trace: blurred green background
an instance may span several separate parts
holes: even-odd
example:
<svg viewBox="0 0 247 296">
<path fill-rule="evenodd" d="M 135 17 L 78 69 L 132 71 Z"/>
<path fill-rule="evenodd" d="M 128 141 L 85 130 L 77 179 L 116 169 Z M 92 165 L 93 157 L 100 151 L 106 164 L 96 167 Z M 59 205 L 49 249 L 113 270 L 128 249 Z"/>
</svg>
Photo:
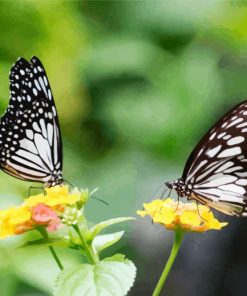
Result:
<svg viewBox="0 0 247 296">
<path fill-rule="evenodd" d="M 209 127 L 229 108 L 247 97 L 247 3 L 243 1 L 52 1 L 0 1 L 0 112 L 4 112 L 9 100 L 8 73 L 11 66 L 19 56 L 29 59 L 34 55 L 39 56 L 46 68 L 59 114 L 64 146 L 64 177 L 77 187 L 99 188 L 97 196 L 109 202 L 109 207 L 92 199 L 88 209 L 88 218 L 94 222 L 112 217 L 133 215 L 163 182 L 181 176 L 184 164 L 192 148 Z M 50 295 L 53 280 L 58 271 L 47 250 L 34 248 L 19 250 L 14 248 L 24 240 L 20 238 L 11 238 L 0 243 L 0 296 Z M 138 275 L 136 285 L 130 295 L 150 295 L 169 250 L 171 242 L 171 234 L 145 220 L 138 220 L 131 225 L 124 225 L 126 232 L 125 240 L 115 246 L 115 250 L 125 253 L 138 265 Z M 239 292 L 222 293 L 226 287 L 224 283 L 216 289 L 212 278 L 199 293 L 201 279 L 195 280 L 198 266 L 204 266 L 203 280 L 214 271 L 207 265 L 210 259 L 202 261 L 200 254 L 203 248 L 218 250 L 214 257 L 226 264 L 229 257 L 221 258 L 223 246 L 230 245 L 237 226 L 234 220 L 228 234 L 208 234 L 203 237 L 191 235 L 186 241 L 183 254 L 169 281 L 167 295 L 246 295 Z M 1 172 L 0 177 L 1 194 L 0 204 L 1 208 L 20 203 L 27 193 L 30 183 L 21 182 Z M 70 265 L 80 259 L 72 252 L 64 255 Z M 190 247 L 199 255 L 192 260 L 184 260 Z M 186 268 L 192 261 L 191 278 L 186 278 Z M 224 279 L 227 270 L 213 270 Z M 177 286 L 178 280 L 184 288 Z"/>
</svg>

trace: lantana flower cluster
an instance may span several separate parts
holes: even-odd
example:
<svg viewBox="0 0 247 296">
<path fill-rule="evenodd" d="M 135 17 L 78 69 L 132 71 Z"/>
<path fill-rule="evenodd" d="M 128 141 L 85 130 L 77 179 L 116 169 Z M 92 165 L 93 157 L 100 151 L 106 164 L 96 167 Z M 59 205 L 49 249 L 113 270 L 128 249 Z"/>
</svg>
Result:
<svg viewBox="0 0 247 296">
<path fill-rule="evenodd" d="M 48 232 L 53 232 L 60 228 L 65 221 L 63 219 L 63 214 L 67 208 L 75 208 L 77 211 L 76 203 L 82 204 L 85 203 L 88 196 L 85 191 L 80 191 L 76 188 L 70 192 L 67 185 L 58 185 L 53 187 L 44 189 L 44 193 L 27 198 L 19 207 L 12 207 L 8 209 L 0 210 L 0 238 L 4 238 L 12 235 L 21 234 L 27 231 L 35 228 L 41 225 L 45 227 Z"/>
<path fill-rule="evenodd" d="M 176 201 L 170 198 L 163 200 L 158 199 L 148 203 L 144 203 L 144 210 L 140 211 L 137 211 L 137 214 L 143 217 L 146 216 L 150 216 L 153 220 L 153 222 L 158 223 L 162 225 L 166 228 L 172 230 L 178 230 L 200 232 L 204 232 L 208 230 L 219 230 L 223 227 L 229 223 L 223 222 L 219 222 L 214 216 L 214 215 L 207 206 L 203 205 L 198 205 L 194 202 L 190 203 L 184 203 L 180 201 Z"/>
</svg>

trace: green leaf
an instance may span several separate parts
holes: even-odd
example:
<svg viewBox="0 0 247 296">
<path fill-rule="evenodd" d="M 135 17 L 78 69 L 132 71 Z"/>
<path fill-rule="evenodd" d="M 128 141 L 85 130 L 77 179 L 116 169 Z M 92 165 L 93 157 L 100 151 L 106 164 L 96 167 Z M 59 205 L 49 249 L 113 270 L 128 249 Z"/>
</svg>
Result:
<svg viewBox="0 0 247 296">
<path fill-rule="evenodd" d="M 17 278 L 32 287 L 38 288 L 39 290 L 43 291 L 45 295 L 51 295 L 51 293 L 54 288 L 54 283 L 60 271 L 49 250 L 49 249 L 43 246 L 38 246 L 31 248 L 24 248 L 15 250 L 13 254 L 13 267 L 11 267 Z M 62 249 L 57 248 L 56 251 L 64 266 L 68 268 L 72 268 L 78 265 L 79 259 L 74 252 L 68 252 L 68 250 Z M 18 290 L 15 295 L 19 295 Z M 4 294 L 0 293 L 0 295 L 6 295 Z"/>
<path fill-rule="evenodd" d="M 125 259 L 125 255 L 121 254 L 116 254 L 111 257 L 108 257 L 102 260 L 107 261 L 114 261 L 123 262 L 127 259 Z"/>
<path fill-rule="evenodd" d="M 69 295 L 78 296 L 108 296 L 112 295 L 117 296 L 125 296 L 133 285 L 136 275 L 136 268 L 132 261 L 125 259 L 123 255 L 118 254 L 104 260 L 95 265 L 83 264 L 77 267 L 70 269 L 66 269 L 60 273 L 57 279 L 54 291 L 54 296 L 65 296 Z"/>
<path fill-rule="evenodd" d="M 123 222 L 133 220 L 135 220 L 135 218 L 131 217 L 117 217 L 119 218 L 115 218 L 103 221 L 97 224 L 88 231 L 94 236 L 92 237 L 94 237 L 104 229 L 112 225 Z"/>
<path fill-rule="evenodd" d="M 39 239 L 25 242 L 25 243 L 18 247 L 18 249 L 33 246 L 41 246 L 39 245 L 48 246 L 52 246 L 50 245 L 62 247 L 67 247 L 69 246 L 69 242 L 67 240 L 58 238 L 50 238 L 49 241 L 45 241 L 44 239 Z"/>
<path fill-rule="evenodd" d="M 92 246 L 95 252 L 99 252 L 108 247 L 112 245 L 118 241 L 119 240 L 120 240 L 124 233 L 124 231 L 120 231 L 118 232 L 109 234 L 101 235 L 95 237 L 92 243 Z"/>
</svg>

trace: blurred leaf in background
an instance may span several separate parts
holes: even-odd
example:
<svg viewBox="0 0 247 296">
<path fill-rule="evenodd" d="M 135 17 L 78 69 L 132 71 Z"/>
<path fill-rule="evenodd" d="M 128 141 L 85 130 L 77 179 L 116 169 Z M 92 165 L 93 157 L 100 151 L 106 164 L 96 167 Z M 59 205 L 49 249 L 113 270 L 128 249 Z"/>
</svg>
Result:
<svg viewBox="0 0 247 296">
<path fill-rule="evenodd" d="M 98 197 L 110 202 L 109 208 L 96 201 L 92 201 L 88 211 L 93 222 L 108 218 L 133 215 L 143 202 L 151 197 L 153 191 L 166 180 L 180 176 L 186 158 L 198 140 L 223 113 L 247 96 L 247 35 L 246 26 L 247 8 L 244 1 L 82 1 L 62 1 L 0 1 L 0 111 L 4 112 L 9 98 L 8 73 L 11 66 L 19 56 L 30 58 L 34 54 L 41 59 L 47 70 L 60 118 L 64 147 L 64 175 L 74 186 L 99 187 Z M 14 249 L 16 242 L 10 239 L 8 244 L 1 244 L 0 277 L 0 294 L 8 296 L 17 295 L 48 295 L 51 290 L 49 284 L 39 278 L 41 265 L 45 270 L 44 275 L 52 279 L 54 272 L 48 265 L 49 255 L 45 248 L 35 252 L 21 255 Z M 159 272 L 154 264 L 153 276 L 147 281 L 145 270 L 159 251 L 164 253 L 164 247 L 170 239 L 159 237 L 154 244 L 154 226 L 146 225 L 148 232 L 144 234 L 137 220 L 135 230 L 128 230 L 129 239 L 115 247 L 139 264 L 139 281 L 132 295 L 149 295 Z M 0 173 L 1 193 L 0 208 L 15 204 L 27 195 L 29 184 Z M 201 295 L 217 295 L 210 282 Z M 143 261 L 143 256 L 150 244 L 155 247 Z M 77 262 L 73 254 L 69 254 L 69 262 Z M 174 278 L 171 278 L 170 291 L 174 291 Z M 191 282 L 190 291 L 196 291 L 195 284 Z M 200 256 L 193 260 L 200 263 Z M 215 253 L 216 259 L 223 255 Z M 178 295 L 187 295 L 182 290 Z"/>
</svg>

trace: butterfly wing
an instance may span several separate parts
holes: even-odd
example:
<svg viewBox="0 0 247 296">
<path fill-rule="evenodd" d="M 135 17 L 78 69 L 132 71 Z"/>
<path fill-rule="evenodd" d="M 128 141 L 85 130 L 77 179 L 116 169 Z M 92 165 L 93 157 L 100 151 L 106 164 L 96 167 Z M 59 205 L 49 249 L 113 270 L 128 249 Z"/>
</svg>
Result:
<svg viewBox="0 0 247 296">
<path fill-rule="evenodd" d="M 34 57 L 29 63 L 23 59 L 19 59 L 11 69 L 10 78 L 10 86 L 11 96 L 9 106 L 0 123 L 0 134 L 2 134 L 2 143 L 0 151 L 1 161 L 1 166 L 4 171 L 17 178 L 29 181 L 48 182 L 54 177 L 62 179 L 62 145 L 60 129 L 55 104 L 44 68 L 39 60 Z"/>
<path fill-rule="evenodd" d="M 62 170 L 63 162 L 62 138 L 61 135 L 59 122 L 56 108 L 54 99 L 52 93 L 48 78 L 44 67 L 43 66 L 40 60 L 36 57 L 32 57 L 31 62 L 31 69 L 32 67 L 34 78 L 33 76 L 34 86 L 35 86 L 38 93 L 37 96 L 38 97 L 45 102 L 50 106 L 50 111 L 54 121 L 54 125 L 57 129 L 56 134 L 58 138 L 57 139 L 57 147 L 56 147 L 58 155 L 58 159 L 60 160 L 60 170 Z"/>
<path fill-rule="evenodd" d="M 217 122 L 201 140 L 192 152 L 186 164 L 183 174 L 183 178 L 186 184 L 192 188 L 192 198 L 226 213 L 231 214 L 244 215 L 245 211 L 247 194 L 247 129 L 247 101 L 241 103 L 228 112 L 224 117 Z"/>
<path fill-rule="evenodd" d="M 25 60 L 23 58 L 19 58 L 16 62 L 12 67 L 10 71 L 9 77 L 10 85 L 10 97 L 9 104 L 4 114 L 0 120 L 0 145 L 4 144 L 3 143 L 3 139 L 5 139 L 7 135 L 7 130 L 12 126 L 18 115 L 20 111 L 21 113 L 25 109 L 27 101 L 26 89 L 21 85 L 27 82 L 27 71 L 31 71 L 29 69 L 29 63 Z M 24 73 L 22 69 L 28 70 Z M 0 148 L 1 150 L 1 145 Z"/>
</svg>

